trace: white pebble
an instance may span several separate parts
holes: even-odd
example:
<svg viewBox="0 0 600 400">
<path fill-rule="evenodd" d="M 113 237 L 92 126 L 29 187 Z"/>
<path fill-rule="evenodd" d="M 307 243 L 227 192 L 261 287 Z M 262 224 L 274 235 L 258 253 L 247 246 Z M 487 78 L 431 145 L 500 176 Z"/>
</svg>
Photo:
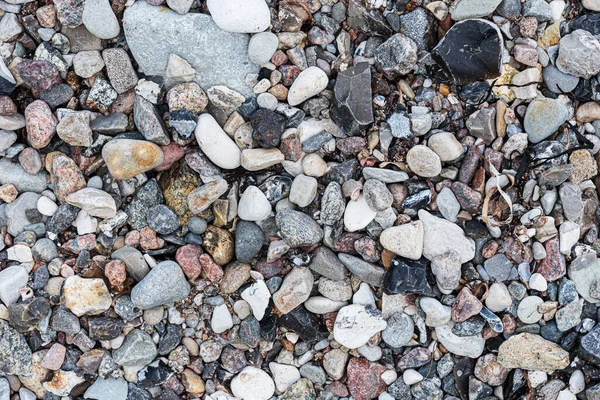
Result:
<svg viewBox="0 0 600 400">
<path fill-rule="evenodd" d="M 48 216 L 50 216 L 54 215 L 58 207 L 51 199 L 45 196 L 41 196 L 38 200 L 37 204 L 37 208 L 39 212 L 43 215 Z"/>
<path fill-rule="evenodd" d="M 569 389 L 573 394 L 577 394 L 581 392 L 585 389 L 585 379 L 584 375 L 581 370 L 575 370 L 570 377 L 569 382 Z"/>
<path fill-rule="evenodd" d="M 406 369 L 408 370 L 404 371 L 403 376 L 404 383 L 408 385 L 412 385 L 419 382 L 423 380 L 423 376 L 417 371 L 413 369 Z"/>
</svg>

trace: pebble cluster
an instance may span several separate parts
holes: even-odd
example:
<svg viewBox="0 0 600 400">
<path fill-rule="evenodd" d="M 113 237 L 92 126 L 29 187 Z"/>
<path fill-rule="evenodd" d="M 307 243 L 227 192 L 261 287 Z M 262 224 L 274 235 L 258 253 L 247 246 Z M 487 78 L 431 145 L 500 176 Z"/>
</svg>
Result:
<svg viewBox="0 0 600 400">
<path fill-rule="evenodd" d="M 598 165 L 600 145 L 600 0 L 0 0 L 0 400 L 172 400 L 176 399 L 237 400 L 600 400 L 600 210 Z"/>
</svg>

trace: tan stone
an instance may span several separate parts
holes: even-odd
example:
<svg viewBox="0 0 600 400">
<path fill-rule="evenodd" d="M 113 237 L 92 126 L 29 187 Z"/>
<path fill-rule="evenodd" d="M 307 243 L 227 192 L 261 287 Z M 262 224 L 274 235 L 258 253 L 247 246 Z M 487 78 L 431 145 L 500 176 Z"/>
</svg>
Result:
<svg viewBox="0 0 600 400">
<path fill-rule="evenodd" d="M 164 154 L 160 147 L 153 143 L 145 141 L 126 139 L 115 139 L 106 144 L 102 150 L 102 156 L 112 176 L 116 179 L 122 180 L 129 179 L 137 175 L 153 169 L 162 164 L 164 158 Z"/>
<path fill-rule="evenodd" d="M 598 167 L 596 162 L 589 151 L 585 149 L 577 150 L 572 153 L 569 158 L 569 162 L 573 165 L 569 179 L 574 183 L 578 184 L 597 175 L 598 171 Z"/>
<path fill-rule="evenodd" d="M 556 344 L 544 339 L 538 335 L 527 333 L 523 333 L 511 337 L 500 345 L 498 353 L 498 362 L 505 368 L 518 368 L 528 370 L 540 370 L 548 372 L 553 372 L 556 370 L 566 368 L 569 364 L 569 353 Z"/>
<path fill-rule="evenodd" d="M 78 316 L 99 314 L 109 309 L 111 305 L 112 301 L 110 294 L 106 285 L 102 279 L 88 279 L 77 276 L 71 276 L 66 279 L 63 288 L 63 293 L 66 307 L 74 314 Z"/>
</svg>

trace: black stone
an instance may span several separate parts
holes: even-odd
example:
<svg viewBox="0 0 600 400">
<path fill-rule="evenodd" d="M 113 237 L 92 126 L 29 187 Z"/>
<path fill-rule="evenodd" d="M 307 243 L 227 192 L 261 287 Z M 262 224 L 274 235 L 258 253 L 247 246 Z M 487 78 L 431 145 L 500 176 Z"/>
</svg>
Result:
<svg viewBox="0 0 600 400">
<path fill-rule="evenodd" d="M 304 141 L 302 144 L 302 150 L 306 153 L 312 153 L 320 150 L 323 145 L 329 141 L 333 136 L 329 133 L 325 131 L 317 134 Z"/>
<path fill-rule="evenodd" d="M 46 102 L 52 110 L 53 110 L 62 105 L 67 104 L 72 97 L 74 93 L 71 87 L 68 84 L 62 83 L 53 86 L 48 90 L 44 92 L 40 93 L 40 99 Z"/>
<path fill-rule="evenodd" d="M 335 105 L 332 109 L 332 118 L 346 133 L 355 134 L 363 130 L 374 121 L 372 106 L 371 72 L 369 63 L 361 63 L 339 73 L 334 87 Z"/>
<path fill-rule="evenodd" d="M 250 120 L 251 124 L 254 129 L 253 133 L 253 137 L 262 148 L 273 148 L 279 146 L 281 137 L 286 126 L 286 121 L 284 117 L 271 110 L 265 109 L 259 109 L 250 115 Z"/>
<path fill-rule="evenodd" d="M 90 122 L 90 128 L 95 132 L 106 135 L 114 135 L 125 132 L 127 130 L 128 122 L 128 118 L 126 114 L 120 113 L 112 113 L 107 116 L 99 116 Z"/>
<path fill-rule="evenodd" d="M 275 340 L 277 332 L 277 315 L 270 315 L 263 318 L 260 322 L 260 333 L 261 337 L 267 341 L 271 342 Z"/>
<path fill-rule="evenodd" d="M 258 346 L 260 339 L 260 332 L 261 328 L 258 320 L 254 316 L 250 315 L 241 322 L 239 332 L 240 337 L 245 344 L 250 347 L 254 348 Z"/>
<path fill-rule="evenodd" d="M 350 28 L 354 28 L 355 31 L 362 32 L 378 36 L 388 37 L 392 34 L 392 30 L 386 21 L 381 11 L 377 9 L 369 10 L 365 7 L 365 2 L 361 0 L 351 0 L 348 2 L 347 17 L 347 23 Z"/>
<path fill-rule="evenodd" d="M 122 333 L 124 326 L 124 322 L 120 319 L 108 317 L 95 317 L 88 319 L 89 333 L 89 338 L 93 340 L 111 340 L 116 338 Z"/>
<path fill-rule="evenodd" d="M 570 30 L 572 31 L 580 29 L 590 32 L 593 36 L 600 35 L 600 13 L 589 13 L 587 14 L 581 15 L 573 19 L 569 25 Z M 562 36 L 569 32 L 566 32 L 560 36 Z"/>
<path fill-rule="evenodd" d="M 499 29 L 491 22 L 479 19 L 471 19 L 458 22 L 450 28 L 446 34 L 433 50 L 432 55 L 435 61 L 440 65 L 456 84 L 463 84 L 480 80 L 496 78 L 501 74 L 503 40 Z"/>
<path fill-rule="evenodd" d="M 303 341 L 315 342 L 327 338 L 329 334 L 327 329 L 317 316 L 309 312 L 301 305 L 293 310 L 289 313 L 281 316 L 278 321 L 279 325 L 296 332 Z"/>
<path fill-rule="evenodd" d="M 46 225 L 48 232 L 55 234 L 61 233 L 70 227 L 75 220 L 80 209 L 70 204 L 62 203 L 58 208 L 54 215 L 49 219 Z"/>
<path fill-rule="evenodd" d="M 428 263 L 426 259 L 422 258 L 416 261 L 407 259 L 400 257 L 395 257 L 392 261 L 390 268 L 386 272 L 384 276 L 384 291 L 388 294 L 396 294 L 413 293 L 431 296 L 433 295 L 433 291 L 427 280 L 427 269 Z"/>
<path fill-rule="evenodd" d="M 402 207 L 405 208 L 417 209 L 421 209 L 428 205 L 431 201 L 432 197 L 431 190 L 427 189 L 407 197 L 402 203 Z"/>
<path fill-rule="evenodd" d="M 141 229 L 147 225 L 147 216 L 150 208 L 158 204 L 164 204 L 164 197 L 156 179 L 153 178 L 140 188 L 133 198 L 130 203 L 124 206 L 124 210 L 128 215 L 128 221 L 127 221 L 132 228 L 137 230 Z"/>
<path fill-rule="evenodd" d="M 180 227 L 179 217 L 170 208 L 162 204 L 158 204 L 149 209 L 147 215 L 147 221 L 149 226 L 159 234 L 163 235 L 167 235 L 172 233 Z"/>
<path fill-rule="evenodd" d="M 485 81 L 476 81 L 463 86 L 459 94 L 460 98 L 465 101 L 471 104 L 480 104 L 486 101 L 488 96 L 490 95 L 490 84 Z"/>
<path fill-rule="evenodd" d="M 166 355 L 176 348 L 180 342 L 182 337 L 181 330 L 177 325 L 168 325 L 164 334 L 160 337 L 158 349 L 158 354 L 162 355 Z"/>
<path fill-rule="evenodd" d="M 41 321 L 47 317 L 51 310 L 48 300 L 42 297 L 34 297 L 19 303 L 13 304 L 8 307 L 9 315 L 9 319 L 11 326 L 21 333 L 29 331 L 38 325 Z"/>
<path fill-rule="evenodd" d="M 161 359 L 152 363 L 143 369 L 138 375 L 142 377 L 138 383 L 142 388 L 148 388 L 159 385 L 164 384 L 173 373 L 172 369 L 165 363 Z"/>
<path fill-rule="evenodd" d="M 273 205 L 279 201 L 289 196 L 289 192 L 293 181 L 291 177 L 282 175 L 276 175 L 269 178 L 258 187 L 265 195 L 267 199 Z"/>
<path fill-rule="evenodd" d="M 37 290 L 42 288 L 45 286 L 49 279 L 49 272 L 47 266 L 44 264 L 36 269 L 33 274 L 33 279 L 32 288 Z"/>
<path fill-rule="evenodd" d="M 153 398 L 151 394 L 147 390 L 130 383 L 128 387 L 128 391 L 127 400 L 152 400 Z"/>
</svg>

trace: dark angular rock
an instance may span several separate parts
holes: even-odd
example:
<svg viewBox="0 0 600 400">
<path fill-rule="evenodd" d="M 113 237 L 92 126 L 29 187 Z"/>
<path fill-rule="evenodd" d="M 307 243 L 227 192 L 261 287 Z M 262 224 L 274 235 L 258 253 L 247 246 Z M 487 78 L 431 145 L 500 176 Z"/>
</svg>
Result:
<svg viewBox="0 0 600 400">
<path fill-rule="evenodd" d="M 251 348 L 255 348 L 259 344 L 261 331 L 261 327 L 258 320 L 254 316 L 250 315 L 241 322 L 239 332 L 240 337 L 245 344 Z"/>
<path fill-rule="evenodd" d="M 335 106 L 332 110 L 332 116 L 335 122 L 342 127 L 345 132 L 354 134 L 365 128 L 374 121 L 373 115 L 372 104 L 371 73 L 369 63 L 361 63 L 338 74 L 334 90 L 335 99 L 336 101 Z M 324 140 L 314 151 L 318 150 L 328 140 Z M 305 151 L 304 147 L 310 145 L 303 142 L 303 149 Z"/>
<path fill-rule="evenodd" d="M 50 304 L 44 297 L 35 297 L 19 303 L 13 304 L 8 307 L 10 323 L 16 330 L 23 333 L 33 329 L 45 318 L 47 317 L 50 311 Z"/>
<path fill-rule="evenodd" d="M 386 272 L 384 278 L 384 291 L 389 294 L 413 293 L 430 296 L 433 295 L 433 291 L 427 280 L 427 260 L 423 258 L 417 261 L 405 259 L 401 257 L 396 257 L 392 260 L 392 264 Z"/>
<path fill-rule="evenodd" d="M 379 36 L 387 37 L 392 34 L 392 30 L 387 23 L 380 10 L 369 10 L 365 7 L 365 3 L 360 0 L 350 0 L 348 4 L 347 17 L 348 26 L 360 32 L 367 32 Z"/>
<path fill-rule="evenodd" d="M 469 19 L 457 23 L 450 28 L 446 34 L 433 50 L 432 55 L 434 59 L 440 65 L 456 84 L 463 84 L 476 81 L 494 78 L 500 76 L 500 71 L 502 60 L 503 39 L 500 31 L 493 23 L 480 19 Z"/>
<path fill-rule="evenodd" d="M 319 318 L 313 314 L 309 312 L 301 305 L 293 310 L 289 313 L 281 316 L 278 321 L 279 325 L 296 332 L 303 341 L 310 342 L 318 341 L 328 337 L 328 329 L 321 323 Z"/>
<path fill-rule="evenodd" d="M 197 123 L 197 119 L 193 113 L 185 109 L 180 110 L 171 111 L 169 117 L 169 126 L 175 129 L 179 134 L 182 139 L 186 140 L 191 139 L 194 133 Z"/>
<path fill-rule="evenodd" d="M 286 121 L 284 117 L 273 111 L 266 109 L 260 109 L 251 114 L 250 121 L 254 130 L 252 136 L 262 148 L 273 148 L 279 146 L 281 137 L 286 126 Z"/>
<path fill-rule="evenodd" d="M 158 354 L 162 355 L 166 355 L 176 348 L 179 344 L 181 340 L 182 336 L 181 329 L 176 325 L 169 324 L 165 332 L 160 338 L 158 348 Z"/>
<path fill-rule="evenodd" d="M 58 208 L 54 215 L 49 219 L 46 225 L 47 231 L 56 235 L 68 229 L 75 220 L 80 209 L 70 204 L 62 203 Z"/>
<path fill-rule="evenodd" d="M 110 340 L 114 339 L 120 335 L 123 331 L 124 325 L 123 321 L 120 319 L 108 317 L 96 317 L 88 319 L 89 333 L 89 338 L 93 340 Z"/>
<path fill-rule="evenodd" d="M 143 186 L 142 186 L 134 196 L 130 203 L 124 206 L 124 210 L 128 215 L 128 221 L 127 221 L 132 228 L 137 230 L 141 229 L 147 225 L 147 216 L 150 209 L 157 204 L 164 204 L 164 197 L 156 179 L 151 179 Z"/>
<path fill-rule="evenodd" d="M 112 113 L 107 116 L 101 116 L 97 117 L 90 122 L 90 127 L 92 131 L 97 132 L 104 135 L 110 135 L 110 136 L 121 133 L 126 132 L 129 121 L 127 115 L 120 113 Z"/>
<path fill-rule="evenodd" d="M 152 207 L 148 210 L 147 219 L 148 225 L 159 234 L 163 235 L 167 235 L 172 233 L 179 228 L 180 222 L 178 216 L 168 207 L 162 204 L 159 204 Z"/>
</svg>

